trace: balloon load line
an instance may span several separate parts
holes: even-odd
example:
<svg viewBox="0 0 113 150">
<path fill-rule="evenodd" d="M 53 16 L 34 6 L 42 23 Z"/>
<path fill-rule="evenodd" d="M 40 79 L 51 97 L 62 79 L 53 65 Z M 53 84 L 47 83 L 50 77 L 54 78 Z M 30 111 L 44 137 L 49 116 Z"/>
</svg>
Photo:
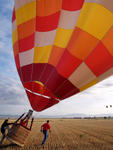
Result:
<svg viewBox="0 0 113 150">
<path fill-rule="evenodd" d="M 42 97 L 49 99 L 51 99 L 51 97 L 37 93 L 33 92 L 30 90 L 26 88 L 24 89 L 27 90 L 29 92 L 39 96 Z M 55 98 L 54 99 L 60 102 L 60 100 Z"/>
</svg>

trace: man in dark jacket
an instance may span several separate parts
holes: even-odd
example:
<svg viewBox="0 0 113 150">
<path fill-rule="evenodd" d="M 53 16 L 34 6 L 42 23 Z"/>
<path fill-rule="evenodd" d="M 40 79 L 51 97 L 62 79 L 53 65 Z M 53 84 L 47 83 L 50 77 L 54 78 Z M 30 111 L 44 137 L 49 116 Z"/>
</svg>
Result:
<svg viewBox="0 0 113 150">
<path fill-rule="evenodd" d="M 2 136 L 0 143 L 1 145 L 6 136 L 6 133 L 5 132 L 7 131 L 5 130 L 9 128 L 9 125 L 15 124 L 13 123 L 8 123 L 8 119 L 6 119 L 1 126 L 1 130 Z"/>
</svg>

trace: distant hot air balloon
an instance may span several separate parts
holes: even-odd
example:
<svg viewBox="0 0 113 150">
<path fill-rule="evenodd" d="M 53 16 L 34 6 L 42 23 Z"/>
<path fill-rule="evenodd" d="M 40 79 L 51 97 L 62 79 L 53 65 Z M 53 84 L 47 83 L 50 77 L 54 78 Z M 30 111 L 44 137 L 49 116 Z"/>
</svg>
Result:
<svg viewBox="0 0 113 150">
<path fill-rule="evenodd" d="M 33 109 L 37 111 L 41 111 L 52 106 L 60 101 L 80 92 L 86 89 L 103 80 L 113 74 L 113 0 L 15 0 L 15 2 L 12 20 L 12 34 L 14 54 L 16 65 L 22 84 L 26 91 L 29 100 Z"/>
<path fill-rule="evenodd" d="M 112 108 L 112 105 L 108 105 L 110 106 L 106 105 L 106 108 L 110 108 L 108 107 Z"/>
</svg>

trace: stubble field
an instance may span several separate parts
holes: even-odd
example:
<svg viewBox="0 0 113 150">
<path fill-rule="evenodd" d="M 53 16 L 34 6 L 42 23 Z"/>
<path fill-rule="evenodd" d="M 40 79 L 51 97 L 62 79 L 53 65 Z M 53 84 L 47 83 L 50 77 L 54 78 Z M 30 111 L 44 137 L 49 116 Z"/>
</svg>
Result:
<svg viewBox="0 0 113 150">
<path fill-rule="evenodd" d="M 28 139 L 25 146 L 21 148 L 16 145 L 12 144 L 7 140 L 4 141 L 2 147 L 1 145 L 0 149 L 5 150 L 44 150 L 42 149 L 47 150 L 113 150 L 113 120 L 101 120 L 97 119 L 93 120 L 81 119 L 50 119 L 50 124 L 52 128 L 51 129 L 51 133 L 49 133 L 49 136 L 46 143 L 44 147 L 41 147 L 40 145 L 42 141 L 43 137 L 43 135 L 40 131 L 40 126 L 47 120 L 45 119 L 36 119 L 34 122 L 32 130 Z M 3 121 L 4 120 L 0 120 L 0 125 Z M 1 137 L 1 133 L 0 135 Z"/>
</svg>

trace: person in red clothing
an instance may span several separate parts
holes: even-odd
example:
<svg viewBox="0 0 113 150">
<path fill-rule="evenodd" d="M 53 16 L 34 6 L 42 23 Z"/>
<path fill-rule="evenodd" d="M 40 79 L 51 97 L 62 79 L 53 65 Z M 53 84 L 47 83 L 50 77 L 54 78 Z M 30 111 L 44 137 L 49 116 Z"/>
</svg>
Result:
<svg viewBox="0 0 113 150">
<path fill-rule="evenodd" d="M 21 120 L 20 124 L 25 127 L 27 127 L 27 120 Z"/>
<path fill-rule="evenodd" d="M 43 132 L 44 136 L 44 138 L 41 145 L 44 145 L 48 137 L 48 131 L 47 133 L 48 129 L 50 133 L 51 129 L 50 131 L 51 126 L 49 124 L 49 120 L 47 120 L 47 122 L 42 125 L 41 128 L 41 132 Z"/>
</svg>

